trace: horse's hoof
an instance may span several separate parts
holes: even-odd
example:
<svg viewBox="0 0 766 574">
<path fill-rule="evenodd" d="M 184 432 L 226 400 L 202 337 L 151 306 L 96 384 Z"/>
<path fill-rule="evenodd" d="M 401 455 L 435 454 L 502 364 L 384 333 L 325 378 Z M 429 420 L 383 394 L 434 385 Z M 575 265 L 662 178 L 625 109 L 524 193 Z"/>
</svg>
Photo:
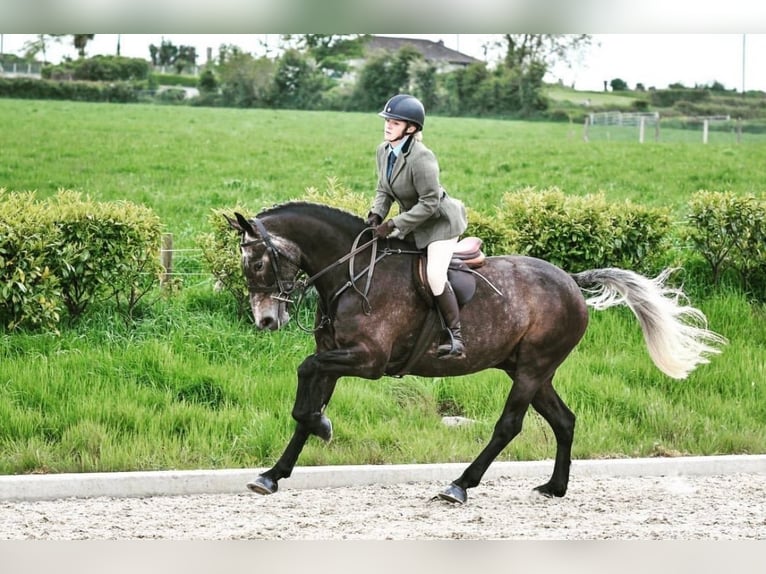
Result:
<svg viewBox="0 0 766 574">
<path fill-rule="evenodd" d="M 315 433 L 319 438 L 328 443 L 332 441 L 333 431 L 332 424 L 329 418 L 328 418 L 323 415 L 322 416 L 315 430 Z"/>
<path fill-rule="evenodd" d="M 465 489 L 453 483 L 438 495 L 440 499 L 453 503 L 464 504 L 467 500 L 467 493 Z"/>
<path fill-rule="evenodd" d="M 562 497 L 566 494 L 566 489 L 561 489 L 552 487 L 550 483 L 547 483 L 534 488 L 533 490 L 543 496 L 548 497 L 546 498 Z"/>
<path fill-rule="evenodd" d="M 263 475 L 259 475 L 255 480 L 247 483 L 247 488 L 255 493 L 263 495 L 268 495 L 277 492 L 278 488 L 278 482 Z"/>
</svg>

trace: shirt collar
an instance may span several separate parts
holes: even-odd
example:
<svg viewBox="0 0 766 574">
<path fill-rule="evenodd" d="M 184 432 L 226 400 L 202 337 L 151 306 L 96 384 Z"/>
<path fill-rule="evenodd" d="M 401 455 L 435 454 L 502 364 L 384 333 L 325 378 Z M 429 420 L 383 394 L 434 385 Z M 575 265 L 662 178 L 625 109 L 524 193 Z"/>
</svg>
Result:
<svg viewBox="0 0 766 574">
<path fill-rule="evenodd" d="M 403 148 L 411 136 L 412 135 L 406 135 L 402 140 L 395 148 L 390 145 L 390 142 L 388 145 L 388 150 L 389 152 L 393 151 L 395 155 L 395 156 L 399 156 Z"/>
</svg>

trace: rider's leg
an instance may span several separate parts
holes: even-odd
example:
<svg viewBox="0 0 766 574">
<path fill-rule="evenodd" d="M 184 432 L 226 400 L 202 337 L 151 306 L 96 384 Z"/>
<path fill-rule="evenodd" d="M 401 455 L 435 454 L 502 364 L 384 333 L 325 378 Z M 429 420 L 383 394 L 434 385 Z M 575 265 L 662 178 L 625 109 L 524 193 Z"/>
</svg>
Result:
<svg viewBox="0 0 766 574">
<path fill-rule="evenodd" d="M 457 242 L 457 238 L 435 241 L 428 245 L 427 280 L 448 328 L 450 337 L 450 341 L 444 345 L 440 345 L 437 352 L 438 356 L 462 356 L 464 349 L 462 338 L 458 303 L 454 292 L 447 280 L 447 271 Z"/>
</svg>

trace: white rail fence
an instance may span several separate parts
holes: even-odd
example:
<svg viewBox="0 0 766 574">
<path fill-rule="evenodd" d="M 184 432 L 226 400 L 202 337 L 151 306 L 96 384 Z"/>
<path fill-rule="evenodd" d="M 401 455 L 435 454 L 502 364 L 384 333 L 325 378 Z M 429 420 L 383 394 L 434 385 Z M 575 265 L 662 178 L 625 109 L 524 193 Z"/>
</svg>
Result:
<svg viewBox="0 0 766 574">
<path fill-rule="evenodd" d="M 658 112 L 625 112 L 613 111 L 607 112 L 592 113 L 585 117 L 583 132 L 583 140 L 587 142 L 596 139 L 613 139 L 626 140 L 634 139 L 643 144 L 652 133 L 654 142 L 663 139 L 661 128 L 663 121 Z M 742 120 L 738 119 L 733 120 L 729 115 L 702 116 L 668 119 L 664 120 L 666 125 L 675 122 L 675 126 L 671 128 L 674 132 L 683 131 L 700 134 L 694 138 L 700 140 L 704 144 L 709 143 L 711 135 L 711 126 L 718 125 L 718 131 L 732 136 L 738 144 L 742 142 L 743 126 Z M 677 137 L 665 137 L 666 141 L 673 141 Z M 684 124 L 684 128 L 678 127 L 678 124 Z"/>
</svg>

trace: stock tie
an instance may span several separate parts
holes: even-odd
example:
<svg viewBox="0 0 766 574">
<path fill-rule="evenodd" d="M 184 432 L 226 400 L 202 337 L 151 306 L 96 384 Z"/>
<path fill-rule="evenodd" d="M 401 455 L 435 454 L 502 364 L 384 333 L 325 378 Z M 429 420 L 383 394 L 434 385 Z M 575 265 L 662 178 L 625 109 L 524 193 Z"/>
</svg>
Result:
<svg viewBox="0 0 766 574">
<path fill-rule="evenodd" d="M 390 180 L 391 178 L 392 173 L 394 164 L 396 160 L 396 156 L 394 152 L 392 151 L 391 151 L 388 156 L 387 169 L 387 179 Z"/>
</svg>

